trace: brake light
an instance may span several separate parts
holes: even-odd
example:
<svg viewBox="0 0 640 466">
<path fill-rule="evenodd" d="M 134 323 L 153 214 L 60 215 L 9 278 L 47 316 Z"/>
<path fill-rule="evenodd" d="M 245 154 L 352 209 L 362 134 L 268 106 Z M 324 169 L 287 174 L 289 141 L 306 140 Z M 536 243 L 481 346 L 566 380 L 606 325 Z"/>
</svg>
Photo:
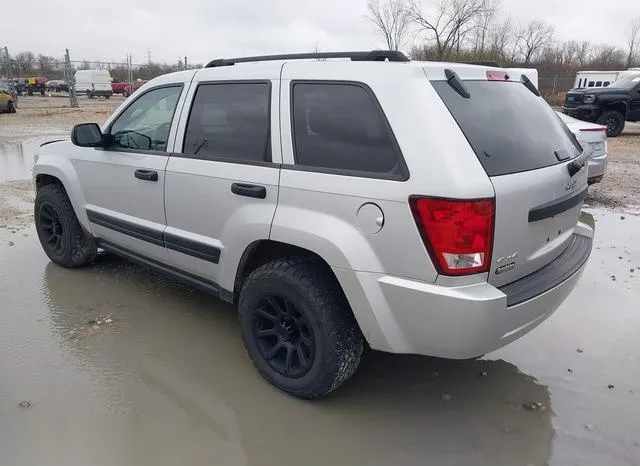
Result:
<svg viewBox="0 0 640 466">
<path fill-rule="evenodd" d="M 494 232 L 494 218 L 495 204 L 494 199 L 464 200 L 458 200 L 412 196 L 409 200 L 417 225 L 422 235 L 426 247 L 435 263 L 439 273 L 447 275 L 465 275 L 485 272 L 489 270 Z"/>
<path fill-rule="evenodd" d="M 500 71 L 487 71 L 486 73 L 488 81 L 507 81 L 511 78 L 510 77 L 506 72 Z"/>
<path fill-rule="evenodd" d="M 598 126 L 600 127 L 588 128 L 584 128 L 580 129 L 580 131 L 585 132 L 606 132 L 607 128 L 606 126 Z"/>
</svg>

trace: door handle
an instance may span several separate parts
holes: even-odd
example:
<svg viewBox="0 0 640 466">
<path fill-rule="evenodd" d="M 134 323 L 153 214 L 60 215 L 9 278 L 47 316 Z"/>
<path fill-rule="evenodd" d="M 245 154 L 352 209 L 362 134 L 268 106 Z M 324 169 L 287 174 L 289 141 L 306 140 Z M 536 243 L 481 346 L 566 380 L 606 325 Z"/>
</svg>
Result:
<svg viewBox="0 0 640 466">
<path fill-rule="evenodd" d="M 134 177 L 142 180 L 151 181 L 155 182 L 158 181 L 158 175 L 157 171 L 152 170 L 138 169 L 134 172 Z"/>
<path fill-rule="evenodd" d="M 258 185 L 239 183 L 232 183 L 231 188 L 231 192 L 238 195 L 262 199 L 266 199 L 266 189 L 264 186 Z"/>
</svg>

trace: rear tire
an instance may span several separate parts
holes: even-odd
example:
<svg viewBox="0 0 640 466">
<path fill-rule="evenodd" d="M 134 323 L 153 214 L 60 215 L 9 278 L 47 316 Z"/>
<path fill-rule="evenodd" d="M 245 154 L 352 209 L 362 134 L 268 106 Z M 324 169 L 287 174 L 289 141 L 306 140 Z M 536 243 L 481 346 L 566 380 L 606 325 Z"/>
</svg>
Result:
<svg viewBox="0 0 640 466">
<path fill-rule="evenodd" d="M 106 100 L 110 99 L 111 96 L 109 95 L 105 95 L 105 99 L 108 99 Z"/>
<path fill-rule="evenodd" d="M 241 289 L 238 307 L 244 344 L 254 365 L 262 376 L 279 389 L 294 396 L 305 399 L 317 399 L 327 395 L 337 388 L 355 372 L 362 356 L 364 347 L 363 337 L 346 299 L 336 280 L 324 266 L 315 260 L 304 258 L 289 258 L 272 261 L 254 270 L 246 279 Z"/>
<path fill-rule="evenodd" d="M 8 102 L 6 111 L 8 112 L 6 113 L 16 113 L 16 108 L 13 102 L 11 100 L 10 102 Z"/>
<path fill-rule="evenodd" d="M 625 125 L 625 118 L 623 114 L 617 111 L 604 111 L 597 120 L 597 123 L 607 127 L 606 133 L 608 137 L 616 137 L 620 135 L 624 129 Z"/>
<path fill-rule="evenodd" d="M 97 253 L 97 249 L 93 237 L 84 231 L 77 218 L 70 201 L 63 187 L 58 184 L 47 184 L 38 190 L 35 201 L 34 219 L 39 240 L 46 254 L 54 263 L 67 268 L 79 267 L 90 263 L 94 260 Z"/>
</svg>

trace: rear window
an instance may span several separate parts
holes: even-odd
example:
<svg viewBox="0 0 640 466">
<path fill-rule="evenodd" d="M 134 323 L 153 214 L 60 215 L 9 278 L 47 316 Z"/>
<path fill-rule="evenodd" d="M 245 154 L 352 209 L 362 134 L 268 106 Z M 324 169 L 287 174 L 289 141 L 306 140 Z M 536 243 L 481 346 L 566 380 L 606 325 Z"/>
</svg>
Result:
<svg viewBox="0 0 640 466">
<path fill-rule="evenodd" d="M 547 167 L 567 160 L 580 154 L 583 150 L 573 135 L 553 110 L 542 98 L 535 95 L 520 82 L 463 81 L 470 94 L 470 98 L 464 98 L 445 81 L 433 81 L 432 84 L 459 125 L 488 175 L 495 176 L 521 172 Z"/>
</svg>

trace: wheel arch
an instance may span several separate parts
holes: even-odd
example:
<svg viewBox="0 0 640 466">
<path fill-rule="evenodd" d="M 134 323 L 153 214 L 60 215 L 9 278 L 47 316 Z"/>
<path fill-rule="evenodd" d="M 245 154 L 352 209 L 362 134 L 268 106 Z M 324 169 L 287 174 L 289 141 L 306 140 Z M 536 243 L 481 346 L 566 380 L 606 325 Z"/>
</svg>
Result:
<svg viewBox="0 0 640 466">
<path fill-rule="evenodd" d="M 313 260 L 329 274 L 336 282 L 346 300 L 360 330 L 370 346 L 383 350 L 390 350 L 390 346 L 367 297 L 367 293 L 355 272 L 338 268 L 334 270 L 320 254 L 301 246 L 268 239 L 255 241 L 248 245 L 242 255 L 237 268 L 232 291 L 222 289 L 220 298 L 237 305 L 240 291 L 244 281 L 253 270 L 270 261 L 286 257 L 305 257 Z"/>
<path fill-rule="evenodd" d="M 612 102 L 605 105 L 601 114 L 607 111 L 616 111 L 622 114 L 625 120 L 628 115 L 629 107 L 628 103 L 623 101 L 619 101 L 615 102 Z"/>
<path fill-rule="evenodd" d="M 327 262 L 318 254 L 308 249 L 299 246 L 268 239 L 261 239 L 253 242 L 246 247 L 240 259 L 237 267 L 232 291 L 225 293 L 224 299 L 235 303 L 237 303 L 239 292 L 245 279 L 252 271 L 269 262 L 278 259 L 288 257 L 303 257 L 315 260 L 333 276 L 335 280 L 339 283 L 338 279 Z"/>
<path fill-rule="evenodd" d="M 80 188 L 77 178 L 68 159 L 62 159 L 64 163 L 70 165 L 62 169 L 56 165 L 47 164 L 46 157 L 40 157 L 37 162 L 33 170 L 34 188 L 36 194 L 41 187 L 50 184 L 59 184 L 65 191 L 72 205 L 77 218 L 83 228 L 89 232 L 91 232 L 90 224 L 84 208 L 85 200 Z"/>
</svg>

